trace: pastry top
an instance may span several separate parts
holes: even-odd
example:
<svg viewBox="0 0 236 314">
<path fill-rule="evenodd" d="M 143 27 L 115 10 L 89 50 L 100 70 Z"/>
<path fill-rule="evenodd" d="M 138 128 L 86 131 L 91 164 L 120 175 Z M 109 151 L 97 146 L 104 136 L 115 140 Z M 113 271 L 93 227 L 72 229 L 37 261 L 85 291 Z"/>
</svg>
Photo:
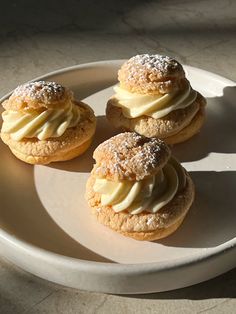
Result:
<svg viewBox="0 0 236 314">
<path fill-rule="evenodd" d="M 73 99 L 73 93 L 69 90 L 61 85 L 54 82 L 38 81 L 34 82 L 30 82 L 19 86 L 15 89 L 10 97 L 2 103 L 3 107 L 7 110 L 11 110 L 18 111 L 16 110 L 41 109 L 52 109 L 63 108 L 67 106 L 69 101 L 70 103 Z"/>
<path fill-rule="evenodd" d="M 120 86 L 125 89 L 129 91 L 134 93 L 145 94 L 162 94 L 169 93 L 181 89 L 183 84 L 185 84 L 185 73 L 181 64 L 174 59 L 170 57 L 157 54 L 153 55 L 145 54 L 137 55 L 131 58 L 123 64 L 121 68 L 118 72 L 118 78 L 120 82 Z"/>
<path fill-rule="evenodd" d="M 134 132 L 126 132 L 117 135 L 107 140 L 98 146 L 94 152 L 93 156 L 96 161 L 96 163 L 92 172 L 96 177 L 109 179 L 113 181 L 132 180 L 138 181 L 155 174 L 166 164 L 170 156 L 170 151 L 167 145 L 161 140 L 154 138 L 147 138 Z"/>
</svg>

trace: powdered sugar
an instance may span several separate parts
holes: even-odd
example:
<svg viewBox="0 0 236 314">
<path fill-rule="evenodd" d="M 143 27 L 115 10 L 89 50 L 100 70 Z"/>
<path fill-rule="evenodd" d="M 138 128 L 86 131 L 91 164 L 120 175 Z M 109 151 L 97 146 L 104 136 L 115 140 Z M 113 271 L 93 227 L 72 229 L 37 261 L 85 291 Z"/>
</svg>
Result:
<svg viewBox="0 0 236 314">
<path fill-rule="evenodd" d="M 154 221 L 154 217 L 152 216 L 151 216 L 149 217 L 148 218 L 146 223 L 148 226 Z"/>
<path fill-rule="evenodd" d="M 150 55 L 148 54 L 141 54 L 133 57 L 124 63 L 118 72 L 118 79 L 122 87 L 133 93 L 144 94 L 164 94 L 169 93 L 173 91 L 177 91 L 180 87 L 181 80 L 185 78 L 185 73 L 183 68 L 181 64 L 173 58 L 157 54 Z"/>
<path fill-rule="evenodd" d="M 174 59 L 170 57 L 156 54 L 157 55 L 142 54 L 144 55 L 137 55 L 130 59 L 134 62 L 142 65 L 149 69 L 156 69 L 162 72 L 169 72 L 167 71 L 171 69 L 173 70 L 179 67 L 179 63 Z"/>
<path fill-rule="evenodd" d="M 161 166 L 163 162 L 169 154 L 169 150 L 165 143 L 155 138 L 147 138 L 136 133 L 132 132 L 126 132 L 117 135 L 99 145 L 94 153 L 94 158 L 96 159 L 97 165 L 95 172 L 100 175 L 105 176 L 109 174 L 116 178 L 141 179 L 155 171 L 157 167 Z"/>
<path fill-rule="evenodd" d="M 12 95 L 14 97 L 28 98 L 40 100 L 41 101 L 47 103 L 47 102 L 59 100 L 63 98 L 65 94 L 65 88 L 61 85 L 54 82 L 38 81 L 36 82 L 32 82 L 21 85 L 17 87 L 14 91 Z"/>
<path fill-rule="evenodd" d="M 136 64 L 139 64 L 143 66 L 147 69 L 158 71 L 162 73 L 162 74 L 166 74 L 171 71 L 173 71 L 179 67 L 180 65 L 176 60 L 168 56 L 158 55 L 160 54 L 151 55 L 147 54 L 143 54 L 141 55 L 137 55 L 133 57 L 128 61 L 133 62 Z"/>
</svg>

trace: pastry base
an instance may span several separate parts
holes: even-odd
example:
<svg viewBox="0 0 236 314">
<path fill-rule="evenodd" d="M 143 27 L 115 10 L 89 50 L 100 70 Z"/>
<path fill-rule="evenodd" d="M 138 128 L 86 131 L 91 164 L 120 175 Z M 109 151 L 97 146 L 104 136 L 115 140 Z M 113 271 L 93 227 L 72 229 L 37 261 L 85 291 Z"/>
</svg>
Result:
<svg viewBox="0 0 236 314">
<path fill-rule="evenodd" d="M 118 128 L 124 131 L 133 131 L 150 138 L 151 137 L 155 137 L 163 140 L 169 144 L 176 144 L 187 140 L 200 131 L 204 121 L 206 100 L 199 92 L 196 100 L 191 105 L 186 108 L 173 111 L 163 118 L 157 119 L 146 116 L 142 116 L 135 118 L 128 118 L 124 116 L 121 108 L 116 105 L 117 101 L 114 97 L 108 101 L 106 111 L 106 116 L 109 122 L 116 128 Z"/>
<path fill-rule="evenodd" d="M 92 174 L 88 179 L 86 187 L 86 197 L 94 215 L 95 215 L 98 221 L 115 231 L 124 235 L 125 236 L 133 238 L 137 240 L 145 241 L 154 241 L 166 237 L 174 232 L 180 226 L 193 202 L 195 191 L 193 182 L 186 171 L 186 187 L 182 190 L 177 192 L 174 198 L 157 212 L 153 213 L 146 211 L 140 214 L 132 215 L 125 211 L 122 211 L 117 213 L 109 206 L 102 206 L 99 193 L 94 192 L 93 185 L 95 181 L 95 178 Z"/>
<path fill-rule="evenodd" d="M 25 155 L 22 153 L 16 150 L 10 148 L 13 154 L 20 160 L 30 164 L 48 164 L 52 162 L 63 161 L 71 160 L 72 159 L 77 157 L 82 154 L 88 149 L 91 144 L 92 140 L 92 138 L 89 140 L 69 151 L 63 152 L 59 152 L 61 153 L 56 155 L 50 156 L 39 156 Z"/>
<path fill-rule="evenodd" d="M 118 232 L 127 237 L 130 237 L 136 240 L 143 241 L 153 241 L 161 239 L 166 237 L 170 235 L 176 231 L 182 223 L 186 215 L 183 215 L 179 220 L 170 226 L 166 228 L 161 228 L 154 230 L 156 231 L 148 232 Z"/>
</svg>

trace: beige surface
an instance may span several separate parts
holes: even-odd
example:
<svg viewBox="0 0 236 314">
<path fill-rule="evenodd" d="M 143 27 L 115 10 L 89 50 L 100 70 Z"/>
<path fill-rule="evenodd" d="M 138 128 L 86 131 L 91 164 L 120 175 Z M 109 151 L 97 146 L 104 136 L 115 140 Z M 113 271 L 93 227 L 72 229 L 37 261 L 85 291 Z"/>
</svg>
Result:
<svg viewBox="0 0 236 314">
<path fill-rule="evenodd" d="M 236 59 L 231 55 L 236 51 L 235 30 L 235 18 L 236 4 L 232 1 L 182 1 L 134 2 L 124 5 L 125 1 L 106 1 L 102 2 L 89 1 L 77 8 L 77 2 L 69 0 L 66 7 L 60 5 L 60 1 L 42 5 L 42 2 L 25 1 L 29 9 L 26 14 L 26 7 L 20 7 L 19 2 L 12 2 L 6 5 L 2 2 L 1 12 L 5 12 L 0 19 L 0 61 L 1 75 L 0 94 L 2 95 L 21 83 L 34 77 L 59 68 L 90 61 L 125 58 L 137 53 L 147 52 L 152 53 L 157 52 L 175 55 L 180 62 L 202 68 L 222 75 L 236 81 Z M 2 259 L 0 265 L 0 313 L 162 313 L 235 313 L 236 299 L 236 270 L 208 282 L 181 290 L 145 296 L 128 297 L 107 295 L 65 289 L 37 278 L 24 272 Z"/>
<path fill-rule="evenodd" d="M 60 286 L 50 283 L 26 273 L 2 260 L 0 267 L 0 274 L 1 278 L 0 289 L 0 313 L 12 313 L 16 314 L 21 313 L 30 313 L 34 314 L 48 313 L 52 314 L 57 313 L 86 313 L 90 314 L 94 313 L 99 314 L 109 313 L 119 314 L 123 313 L 140 314 L 146 313 L 150 314 L 163 313 L 179 313 L 183 314 L 202 313 L 214 313 L 227 314 L 234 313 L 235 305 L 235 297 L 236 271 L 232 271 L 222 276 L 207 282 L 187 288 L 174 291 L 147 295 L 133 296 L 118 296 L 87 292 L 64 288 Z"/>
</svg>

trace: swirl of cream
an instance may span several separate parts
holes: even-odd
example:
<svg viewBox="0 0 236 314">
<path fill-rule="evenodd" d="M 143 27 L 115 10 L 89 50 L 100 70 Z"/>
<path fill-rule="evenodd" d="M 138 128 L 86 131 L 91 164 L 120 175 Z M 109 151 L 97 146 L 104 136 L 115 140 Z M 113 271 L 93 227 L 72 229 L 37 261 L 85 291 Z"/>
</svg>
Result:
<svg viewBox="0 0 236 314">
<path fill-rule="evenodd" d="M 2 113 L 3 123 L 1 132 L 5 133 L 9 133 L 12 139 L 16 141 L 20 141 L 24 138 L 31 138 L 35 137 L 40 140 L 44 140 L 51 137 L 59 137 L 65 132 L 67 128 L 76 126 L 80 118 L 80 114 L 79 107 L 71 102 L 70 101 L 65 108 L 61 109 L 48 109 L 41 112 L 34 110 L 21 110 L 17 111 L 7 110 Z"/>
<path fill-rule="evenodd" d="M 130 214 L 138 214 L 144 211 L 155 213 L 172 200 L 178 190 L 182 189 L 185 185 L 186 179 L 184 171 L 181 165 L 172 157 L 167 164 L 156 175 L 140 181 L 121 181 L 116 182 L 100 178 L 96 178 L 93 188 L 95 192 L 101 194 L 101 206 L 111 206 L 116 213 L 124 210 L 128 210 Z"/>
<path fill-rule="evenodd" d="M 188 83 L 185 89 L 181 91 L 171 93 L 162 95 L 146 95 L 142 94 L 132 93 L 124 89 L 117 85 L 114 88 L 115 93 L 114 98 L 118 101 L 112 104 L 116 106 L 122 108 L 122 111 L 125 117 L 130 118 L 134 118 L 139 117 L 143 115 L 149 116 L 157 119 L 161 118 L 167 115 L 171 112 L 175 110 L 185 108 L 194 102 L 197 96 L 197 92 L 191 88 L 190 84 Z"/>
</svg>

